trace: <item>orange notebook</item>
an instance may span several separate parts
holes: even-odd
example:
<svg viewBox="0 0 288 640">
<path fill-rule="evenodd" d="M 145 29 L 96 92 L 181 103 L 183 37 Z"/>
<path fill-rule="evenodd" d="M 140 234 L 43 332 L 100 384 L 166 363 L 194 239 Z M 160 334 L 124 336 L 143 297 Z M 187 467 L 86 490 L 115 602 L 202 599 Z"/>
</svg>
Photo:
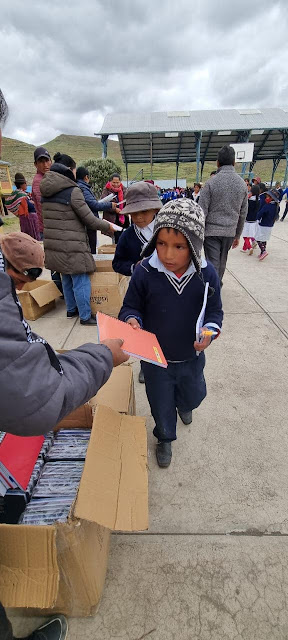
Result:
<svg viewBox="0 0 288 640">
<path fill-rule="evenodd" d="M 5 495 L 7 489 L 17 489 L 26 490 L 33 470 L 44 441 L 44 436 L 38 436 L 22 437 L 6 433 L 0 446 L 0 495 Z"/>
<path fill-rule="evenodd" d="M 124 340 L 122 348 L 125 353 L 148 362 L 162 367 L 167 368 L 167 363 L 156 336 L 154 334 L 141 329 L 133 329 L 130 324 L 121 321 L 117 319 L 98 312 L 97 317 L 98 333 L 99 341 L 107 339 L 120 338 Z"/>
</svg>

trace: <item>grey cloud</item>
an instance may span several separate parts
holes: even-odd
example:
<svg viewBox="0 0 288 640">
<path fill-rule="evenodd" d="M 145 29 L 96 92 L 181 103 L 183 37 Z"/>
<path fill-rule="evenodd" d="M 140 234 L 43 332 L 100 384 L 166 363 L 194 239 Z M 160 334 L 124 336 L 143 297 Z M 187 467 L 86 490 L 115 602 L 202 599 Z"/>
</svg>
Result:
<svg viewBox="0 0 288 640">
<path fill-rule="evenodd" d="M 3 92 L 9 105 L 10 115 L 4 133 L 13 136 L 20 135 L 33 142 L 44 142 L 61 132 L 92 135 L 107 112 L 116 111 L 120 112 L 177 109 L 226 108 L 234 106 L 279 106 L 279 101 L 288 103 L 288 93 L 284 75 L 288 61 L 286 45 L 286 0 L 276 2 L 272 5 L 270 0 L 244 0 L 233 2 L 229 0 L 196 0 L 192 3 L 188 0 L 138 0 L 132 4 L 130 0 L 84 0 L 68 4 L 52 2 L 44 4 L 39 2 L 14 0 L 1 8 L 0 40 L 8 56 L 0 58 L 0 75 Z"/>
</svg>

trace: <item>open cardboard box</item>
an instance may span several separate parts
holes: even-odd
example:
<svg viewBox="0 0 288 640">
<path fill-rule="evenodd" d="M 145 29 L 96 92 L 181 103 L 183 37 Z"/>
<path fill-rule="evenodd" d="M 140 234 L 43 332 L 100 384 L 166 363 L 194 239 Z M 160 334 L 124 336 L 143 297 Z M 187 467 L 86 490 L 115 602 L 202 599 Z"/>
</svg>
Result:
<svg viewBox="0 0 288 640">
<path fill-rule="evenodd" d="M 98 404 L 104 405 L 120 413 L 134 415 L 136 410 L 135 401 L 135 395 L 133 375 L 133 371 L 131 365 L 127 364 L 123 364 L 113 369 L 110 377 L 105 384 L 92 399 L 72 412 L 61 421 L 54 430 L 66 428 L 68 429 L 75 428 L 92 428 L 93 415 Z M 66 353 L 63 349 L 57 353 Z"/>
<path fill-rule="evenodd" d="M 129 279 L 128 277 L 114 272 L 97 272 L 97 271 L 90 275 L 91 283 L 91 296 L 90 300 L 92 313 L 96 313 L 99 311 L 112 316 L 117 317 L 122 306 L 124 297 L 128 287 Z"/>
<path fill-rule="evenodd" d="M 112 265 L 112 261 L 115 255 L 111 254 L 105 254 L 101 253 L 103 254 L 98 254 L 94 255 L 94 259 L 96 264 L 96 272 L 114 272 Z"/>
<path fill-rule="evenodd" d="M 21 290 L 16 292 L 22 307 L 24 317 L 28 320 L 35 320 L 47 313 L 55 308 L 55 300 L 61 296 L 61 293 L 53 281 L 37 279 L 37 281 L 26 283 Z"/>
<path fill-rule="evenodd" d="M 120 414 L 107 407 L 98 406 L 95 413 L 86 459 L 76 501 L 67 522 L 50 526 L 0 525 L 0 600 L 5 607 L 29 608 L 29 613 L 48 614 L 60 612 L 69 616 L 92 616 L 100 600 L 105 580 L 109 548 L 110 531 L 141 531 L 148 528 L 148 511 L 147 448 L 145 418 Z"/>
<path fill-rule="evenodd" d="M 114 254 L 116 249 L 116 244 L 105 244 L 107 245 L 102 245 L 98 246 L 97 253 L 100 254 Z M 113 260 L 113 255 L 112 258 Z"/>
</svg>

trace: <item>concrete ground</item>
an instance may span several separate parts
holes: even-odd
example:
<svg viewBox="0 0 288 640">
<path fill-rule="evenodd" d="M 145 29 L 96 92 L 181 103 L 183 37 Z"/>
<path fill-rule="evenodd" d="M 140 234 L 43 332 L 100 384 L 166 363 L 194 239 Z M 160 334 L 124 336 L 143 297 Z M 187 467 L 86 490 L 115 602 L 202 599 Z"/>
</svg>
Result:
<svg viewBox="0 0 288 640">
<path fill-rule="evenodd" d="M 222 337 L 208 349 L 206 372 L 208 397 L 195 413 L 190 428 L 179 422 L 178 439 L 173 446 L 173 459 L 169 470 L 160 470 L 155 462 L 151 419 L 144 389 L 135 376 L 137 413 L 148 416 L 150 503 L 150 527 L 148 532 L 135 535 L 113 534 L 107 581 L 99 611 L 93 619 L 70 619 L 69 640 L 194 640 L 283 640 L 288 638 L 288 397 L 287 389 L 288 327 L 288 217 L 286 222 L 276 222 L 268 250 L 270 255 L 260 264 L 257 259 L 258 250 L 251 256 L 244 255 L 237 249 L 230 252 L 223 290 L 225 317 Z M 56 348 L 72 348 L 96 338 L 94 328 L 81 327 L 78 320 L 67 320 L 64 303 L 59 300 L 56 311 L 30 324 Z M 22 635 L 34 629 L 39 619 L 13 617 L 14 631 Z M 135 375 L 138 371 L 138 363 L 134 363 Z"/>
</svg>

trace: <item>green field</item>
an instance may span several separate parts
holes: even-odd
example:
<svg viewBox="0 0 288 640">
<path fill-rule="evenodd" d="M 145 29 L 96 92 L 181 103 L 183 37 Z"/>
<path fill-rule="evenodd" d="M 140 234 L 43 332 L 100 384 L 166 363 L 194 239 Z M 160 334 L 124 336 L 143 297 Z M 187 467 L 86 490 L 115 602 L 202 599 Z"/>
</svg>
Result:
<svg viewBox="0 0 288 640">
<path fill-rule="evenodd" d="M 66 135 L 62 134 L 44 145 L 52 155 L 59 151 L 71 155 L 79 165 L 89 158 L 101 158 L 102 150 L 100 139 L 94 137 Z M 31 184 L 35 171 L 33 159 L 34 146 L 18 140 L 4 137 L 2 147 L 2 159 L 11 163 L 11 177 L 13 178 L 16 171 L 23 172 L 29 184 Z M 153 178 L 157 183 L 157 179 L 175 179 L 175 164 L 171 163 L 165 164 L 157 164 L 153 166 Z M 118 141 L 108 140 L 108 156 L 117 162 L 121 168 L 123 180 L 124 182 L 126 178 L 126 172 L 121 156 L 119 145 Z M 179 165 L 179 178 L 186 178 L 188 185 L 192 185 L 196 177 L 196 163 L 184 163 Z M 272 165 L 272 160 L 255 163 L 254 172 L 255 175 L 259 175 L 263 181 L 267 181 L 271 179 Z M 142 168 L 144 172 L 144 179 L 150 178 L 150 165 L 140 165 L 134 164 L 128 166 L 129 179 L 133 179 Z M 284 176 L 286 163 L 284 159 L 280 161 L 274 180 L 282 180 Z M 207 180 L 216 163 L 207 162 L 204 166 L 203 177 L 203 181 Z M 241 165 L 236 169 L 240 171 Z"/>
</svg>

